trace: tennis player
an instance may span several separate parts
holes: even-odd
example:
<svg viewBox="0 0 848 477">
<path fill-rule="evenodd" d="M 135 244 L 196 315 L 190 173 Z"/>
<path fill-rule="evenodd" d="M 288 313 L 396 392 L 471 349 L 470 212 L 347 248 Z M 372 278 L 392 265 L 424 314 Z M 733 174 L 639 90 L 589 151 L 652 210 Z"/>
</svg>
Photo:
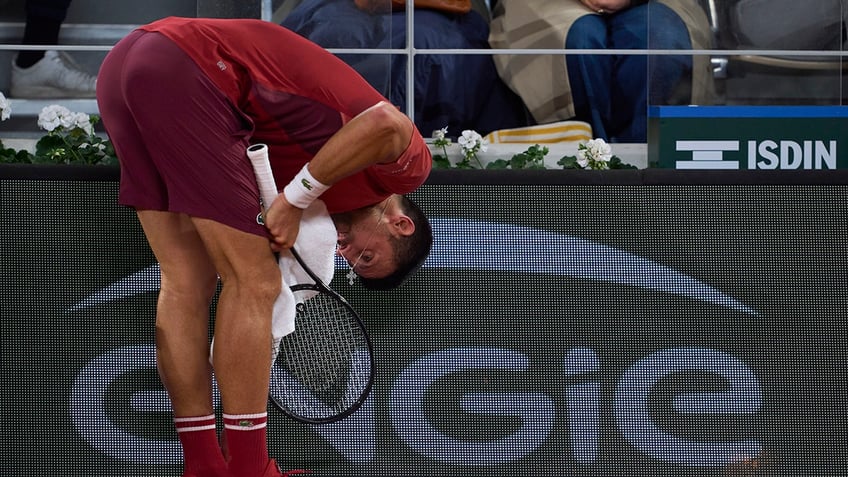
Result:
<svg viewBox="0 0 848 477">
<path fill-rule="evenodd" d="M 157 367 L 172 404 L 175 424 L 184 454 L 184 477 L 250 477 L 283 475 L 268 453 L 266 435 L 272 306 L 283 285 L 273 251 L 293 246 L 303 209 L 319 196 L 325 202 L 338 230 L 339 249 L 367 288 L 391 288 L 420 266 L 431 249 L 432 231 L 422 211 L 404 195 L 418 188 L 428 176 L 432 159 L 423 139 L 407 116 L 390 104 L 351 68 L 318 46 L 275 24 L 258 20 L 167 18 L 139 28 L 122 39 L 105 58 L 98 77 L 97 98 L 103 122 L 121 163 L 119 203 L 134 208 L 162 271 L 156 318 Z M 252 143 L 267 143 L 274 174 L 284 190 L 269 207 L 263 224 L 258 188 L 245 149 Z M 215 324 L 214 368 L 222 399 L 224 430 L 229 456 L 227 462 L 218 443 L 212 399 L 212 369 L 208 361 L 209 309 L 219 276 L 222 284 Z"/>
</svg>

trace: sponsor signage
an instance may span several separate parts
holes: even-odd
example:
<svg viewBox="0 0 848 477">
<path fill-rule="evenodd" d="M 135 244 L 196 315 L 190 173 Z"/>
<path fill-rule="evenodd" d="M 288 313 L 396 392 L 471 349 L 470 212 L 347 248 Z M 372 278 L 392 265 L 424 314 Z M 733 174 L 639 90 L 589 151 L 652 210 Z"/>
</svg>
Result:
<svg viewBox="0 0 848 477">
<path fill-rule="evenodd" d="M 460 176 L 451 184 L 425 185 L 414 197 L 432 218 L 437 244 L 422 270 L 398 289 L 374 294 L 346 282 L 341 262 L 333 286 L 359 310 L 375 341 L 377 372 L 373 393 L 359 411 L 337 423 L 312 427 L 293 422 L 269 405 L 269 449 L 285 468 L 305 468 L 326 476 L 599 476 L 848 475 L 848 389 L 845 320 L 846 186 L 779 185 L 545 185 L 518 174 L 518 184 L 470 184 Z M 1 475 L 181 476 L 181 455 L 167 396 L 155 371 L 154 314 L 159 283 L 158 268 L 132 211 L 115 205 L 116 182 L 1 180 L 4 293 L 0 302 L 4 426 L 0 426 Z"/>
<path fill-rule="evenodd" d="M 649 109 L 648 160 L 651 167 L 704 170 L 827 170 L 848 168 L 848 107 L 832 106 L 662 106 Z"/>
</svg>

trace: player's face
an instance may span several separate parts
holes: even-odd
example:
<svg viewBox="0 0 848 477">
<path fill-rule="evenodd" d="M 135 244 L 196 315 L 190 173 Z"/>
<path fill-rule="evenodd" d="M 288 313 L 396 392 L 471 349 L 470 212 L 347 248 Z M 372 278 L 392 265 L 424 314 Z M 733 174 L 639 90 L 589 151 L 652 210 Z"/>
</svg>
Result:
<svg viewBox="0 0 848 477">
<path fill-rule="evenodd" d="M 397 266 L 395 262 L 391 236 L 388 228 L 380 215 L 380 210 L 373 210 L 369 213 L 358 215 L 347 221 L 336 224 L 338 233 L 338 244 L 337 253 L 344 258 L 357 274 L 365 278 L 383 278 L 394 272 Z"/>
</svg>

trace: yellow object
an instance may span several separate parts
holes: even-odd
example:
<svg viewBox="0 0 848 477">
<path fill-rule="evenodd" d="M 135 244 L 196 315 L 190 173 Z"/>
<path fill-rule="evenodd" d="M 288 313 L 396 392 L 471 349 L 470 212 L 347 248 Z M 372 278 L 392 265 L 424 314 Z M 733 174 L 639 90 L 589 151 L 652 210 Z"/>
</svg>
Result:
<svg viewBox="0 0 848 477">
<path fill-rule="evenodd" d="M 592 129 L 590 123 L 570 120 L 526 127 L 493 131 L 485 137 L 490 144 L 507 143 L 546 144 L 565 142 L 584 142 L 592 139 Z"/>
</svg>

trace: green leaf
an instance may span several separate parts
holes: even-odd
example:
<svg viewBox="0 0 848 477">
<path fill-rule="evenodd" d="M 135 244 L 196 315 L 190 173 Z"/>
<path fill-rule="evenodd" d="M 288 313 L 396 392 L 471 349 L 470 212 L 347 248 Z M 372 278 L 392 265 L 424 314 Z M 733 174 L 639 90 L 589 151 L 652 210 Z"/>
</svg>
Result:
<svg viewBox="0 0 848 477">
<path fill-rule="evenodd" d="M 118 165 L 119 163 L 118 158 L 113 155 L 105 155 L 95 164 L 102 165 Z"/>
<path fill-rule="evenodd" d="M 583 169 L 577 162 L 577 156 L 565 156 L 557 161 L 557 164 L 562 166 L 563 169 Z"/>
<path fill-rule="evenodd" d="M 64 147 L 64 141 L 60 136 L 56 135 L 49 134 L 44 136 L 35 143 L 36 155 L 43 155 L 38 151 L 46 151 L 60 147 Z"/>
<path fill-rule="evenodd" d="M 0 163 L 12 164 L 16 163 L 21 164 L 29 164 L 33 162 L 34 156 L 26 150 L 21 150 L 17 151 L 13 149 L 2 147 L 2 143 L 0 143 Z"/>
<path fill-rule="evenodd" d="M 448 158 L 442 155 L 437 154 L 432 156 L 433 162 L 433 167 L 437 169 L 451 169 L 452 165 L 448 159 Z"/>
<path fill-rule="evenodd" d="M 509 169 L 510 163 L 503 159 L 499 159 L 492 161 L 486 165 L 486 169 L 496 170 L 503 169 Z"/>
<path fill-rule="evenodd" d="M 517 154 L 513 155 L 509 162 L 512 169 L 523 169 L 526 163 L 527 163 L 527 159 L 526 154 L 522 153 Z"/>
<path fill-rule="evenodd" d="M 616 156 L 612 156 L 609 162 L 609 169 L 637 169 L 637 167 L 629 164 L 623 163 L 620 158 Z"/>
<path fill-rule="evenodd" d="M 543 160 L 549 151 L 547 147 L 542 147 L 537 144 L 529 147 L 526 151 L 513 155 L 509 162 L 510 167 L 513 169 L 544 169 L 544 164 Z"/>
</svg>

